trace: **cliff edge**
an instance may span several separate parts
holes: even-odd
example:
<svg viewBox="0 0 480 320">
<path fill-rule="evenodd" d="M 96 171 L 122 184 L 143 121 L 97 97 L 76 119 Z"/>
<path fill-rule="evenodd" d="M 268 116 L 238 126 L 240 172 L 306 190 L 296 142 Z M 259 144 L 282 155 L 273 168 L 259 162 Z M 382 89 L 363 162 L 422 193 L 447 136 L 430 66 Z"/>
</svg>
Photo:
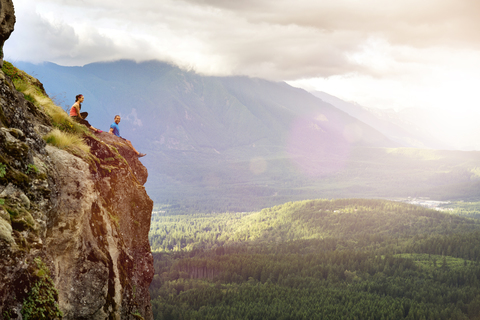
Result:
<svg viewBox="0 0 480 320">
<path fill-rule="evenodd" d="M 123 140 L 105 133 L 94 134 L 70 120 L 63 110 L 53 105 L 39 82 L 6 62 L 0 76 L 0 319 L 153 319 L 148 288 L 154 275 L 153 262 L 148 239 L 153 202 L 148 196 L 143 185 L 147 179 L 147 170 Z M 78 138 L 79 147 L 61 146 L 58 142 L 59 137 Z M 0 0 L 0 11 L 3 16 L 14 17 L 13 12 L 4 12 L 11 1 Z M 2 33 L 1 40 L 9 37 Z"/>
<path fill-rule="evenodd" d="M 58 308 L 64 319 L 152 319 L 148 288 L 153 276 L 153 261 L 148 240 L 148 234 L 153 203 L 147 194 L 143 185 L 147 178 L 147 171 L 123 140 L 105 133 L 94 135 L 87 132 L 82 136 L 89 148 L 89 152 L 66 150 L 47 144 L 43 138 L 55 129 L 50 116 L 16 90 L 11 80 L 1 72 L 0 77 L 0 319 L 15 319 L 30 312 L 25 308 Z M 46 301 L 37 287 L 45 285 L 51 296 Z"/>
</svg>

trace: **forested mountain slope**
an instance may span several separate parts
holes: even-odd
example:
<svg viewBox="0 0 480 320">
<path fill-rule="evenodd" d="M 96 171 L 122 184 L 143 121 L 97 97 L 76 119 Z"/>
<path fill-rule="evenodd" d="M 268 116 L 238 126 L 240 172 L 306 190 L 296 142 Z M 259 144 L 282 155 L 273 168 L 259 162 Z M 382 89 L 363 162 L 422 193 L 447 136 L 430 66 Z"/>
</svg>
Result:
<svg viewBox="0 0 480 320">
<path fill-rule="evenodd" d="M 255 213 L 213 215 L 157 216 L 153 218 L 150 239 L 154 254 L 156 273 L 150 289 L 155 319 L 432 319 L 478 319 L 480 312 L 480 223 L 475 220 L 397 202 L 359 199 L 315 200 L 284 204 Z"/>
<path fill-rule="evenodd" d="M 410 241 L 412 237 L 420 235 L 451 234 L 480 230 L 478 221 L 413 205 L 383 200 L 361 199 L 340 199 L 336 200 L 311 200 L 288 203 L 252 213 L 197 214 L 193 215 L 163 216 L 155 213 L 152 217 L 152 225 L 149 235 L 152 251 L 163 251 L 194 250 L 199 246 L 203 248 L 213 248 L 225 245 L 252 244 L 269 245 L 277 241 L 282 242 L 313 239 L 335 239 L 349 245 L 353 249 L 364 246 L 360 240 L 365 238 L 367 242 L 374 237 L 377 241 L 391 237 Z"/>
</svg>

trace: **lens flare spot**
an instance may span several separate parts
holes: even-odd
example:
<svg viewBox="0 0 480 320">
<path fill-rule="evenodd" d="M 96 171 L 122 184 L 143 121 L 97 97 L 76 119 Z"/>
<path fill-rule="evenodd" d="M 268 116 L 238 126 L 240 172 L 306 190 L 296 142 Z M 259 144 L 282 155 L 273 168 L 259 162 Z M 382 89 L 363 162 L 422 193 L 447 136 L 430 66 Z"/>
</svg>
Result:
<svg viewBox="0 0 480 320">
<path fill-rule="evenodd" d="M 315 119 L 317 121 L 324 122 L 328 122 L 328 118 L 323 114 L 320 114 L 316 116 Z"/>
<path fill-rule="evenodd" d="M 350 153 L 350 142 L 337 130 L 338 126 L 334 121 L 324 122 L 317 121 L 315 117 L 308 118 L 304 117 L 295 120 L 291 127 L 287 141 L 287 152 L 293 164 L 302 172 L 306 175 L 312 177 L 319 177 L 333 174 L 344 168 Z"/>
</svg>

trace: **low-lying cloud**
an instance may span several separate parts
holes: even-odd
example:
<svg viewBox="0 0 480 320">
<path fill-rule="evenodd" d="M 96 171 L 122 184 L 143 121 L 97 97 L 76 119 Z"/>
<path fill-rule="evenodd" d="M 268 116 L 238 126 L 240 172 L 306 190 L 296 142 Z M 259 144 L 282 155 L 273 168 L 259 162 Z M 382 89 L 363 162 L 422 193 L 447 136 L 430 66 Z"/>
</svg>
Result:
<svg viewBox="0 0 480 320">
<path fill-rule="evenodd" d="M 294 2 L 281 0 L 235 1 L 212 0 L 160 1 L 139 0 L 135 1 L 91 0 L 76 1 L 44 0 L 17 0 L 15 4 L 17 15 L 16 30 L 6 45 L 6 58 L 36 62 L 49 61 L 65 65 L 81 65 L 92 62 L 121 59 L 147 60 L 152 59 L 167 60 L 202 73 L 220 75 L 241 74 L 276 80 L 289 80 L 357 73 L 379 76 L 396 71 L 388 66 L 382 70 L 352 58 L 364 53 L 369 41 L 380 39 L 393 48 L 391 58 L 396 59 L 401 48 L 408 47 L 413 51 L 406 59 L 415 59 L 427 47 L 454 46 L 460 48 L 477 49 L 480 39 L 476 34 L 480 23 L 475 14 L 480 8 L 476 1 L 430 0 L 420 2 L 411 0 L 398 2 L 374 0 L 362 1 L 341 0 L 336 2 L 307 0 Z"/>
</svg>

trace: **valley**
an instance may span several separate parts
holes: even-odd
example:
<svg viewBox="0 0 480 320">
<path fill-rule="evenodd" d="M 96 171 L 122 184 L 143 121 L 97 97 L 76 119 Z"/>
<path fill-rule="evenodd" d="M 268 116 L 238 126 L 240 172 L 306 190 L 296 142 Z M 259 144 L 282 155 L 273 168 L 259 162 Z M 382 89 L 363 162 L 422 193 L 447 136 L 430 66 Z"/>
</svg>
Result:
<svg viewBox="0 0 480 320">
<path fill-rule="evenodd" d="M 150 241 L 155 261 L 155 276 L 150 288 L 155 319 L 371 319 L 478 319 L 480 304 L 479 278 L 480 274 L 480 225 L 478 220 L 403 203 L 383 200 L 349 199 L 292 202 L 250 213 L 201 214 L 152 216 Z M 479 204 L 469 204 L 472 209 Z"/>
<path fill-rule="evenodd" d="M 480 180 L 474 170 L 480 161 L 478 152 L 445 151 L 402 148 L 391 149 L 358 147 L 352 149 L 342 165 L 335 170 L 327 173 L 310 174 L 289 158 L 262 158 L 264 169 L 260 174 L 251 170 L 251 161 L 222 161 L 218 155 L 211 155 L 211 164 L 195 158 L 193 153 L 189 159 L 182 158 L 160 161 L 162 166 L 175 165 L 179 170 L 172 170 L 169 177 L 162 175 L 161 180 L 150 182 L 149 187 L 162 195 L 155 203 L 159 205 L 165 205 L 168 213 L 219 212 L 234 212 L 251 211 L 292 201 L 320 198 L 386 198 L 390 199 L 405 198 L 428 198 L 440 201 L 477 201 L 480 195 Z M 320 157 L 309 163 L 317 167 L 327 166 L 332 163 Z"/>
</svg>

